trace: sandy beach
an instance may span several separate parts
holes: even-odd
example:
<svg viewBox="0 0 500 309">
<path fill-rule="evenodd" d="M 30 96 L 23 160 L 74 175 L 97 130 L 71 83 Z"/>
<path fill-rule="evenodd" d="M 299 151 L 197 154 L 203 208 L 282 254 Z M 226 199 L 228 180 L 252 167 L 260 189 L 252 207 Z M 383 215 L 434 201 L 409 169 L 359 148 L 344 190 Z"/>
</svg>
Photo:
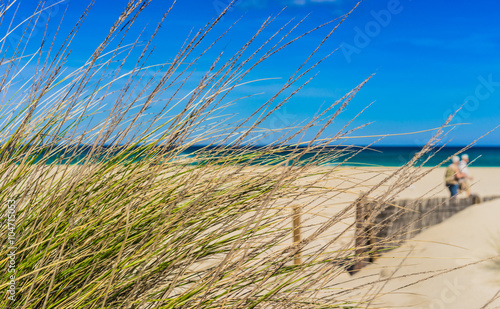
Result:
<svg viewBox="0 0 500 309">
<path fill-rule="evenodd" d="M 368 299 L 373 295 L 378 295 L 375 301 L 369 304 L 368 308 L 481 308 L 500 291 L 500 259 L 490 259 L 500 253 L 500 228 L 498 228 L 498 218 L 500 214 L 500 199 L 468 208 L 445 221 L 424 231 L 397 249 L 385 253 L 375 262 L 353 276 L 345 273 L 335 278 L 335 283 L 342 289 L 348 289 L 379 280 L 383 280 L 374 286 L 370 283 L 366 289 L 356 289 L 349 298 L 362 301 Z M 361 185 L 357 191 L 349 191 L 342 194 L 332 194 L 328 201 L 323 200 L 308 204 L 304 220 L 312 226 L 317 226 L 330 218 L 355 199 L 363 189 Z M 443 183 L 444 168 L 437 168 L 399 194 L 398 198 L 447 197 L 449 193 Z M 325 180 L 324 185 L 337 189 L 346 184 L 341 181 L 345 177 L 369 187 L 377 183 L 394 168 L 346 168 L 333 175 L 338 177 Z M 471 168 L 471 173 L 474 177 L 472 192 L 481 196 L 498 195 L 500 185 L 495 178 L 500 172 L 500 168 Z M 325 244 L 341 230 L 340 226 L 336 226 L 315 242 L 316 248 Z M 334 246 L 347 247 L 354 237 L 354 230 L 350 229 Z M 353 223 L 354 218 L 352 214 L 342 220 L 346 226 Z M 498 308 L 500 301 L 493 301 L 487 308 Z M 479 263 L 483 259 L 491 260 Z"/>
<path fill-rule="evenodd" d="M 399 248 L 388 252 L 353 276 L 341 269 L 328 284 L 334 288 L 323 289 L 319 296 L 335 297 L 335 290 L 352 291 L 343 294 L 341 298 L 363 302 L 375 295 L 375 300 L 367 304 L 367 308 L 481 308 L 480 304 L 486 304 L 500 289 L 500 260 L 489 260 L 481 263 L 477 262 L 500 254 L 500 230 L 497 223 L 500 212 L 500 199 L 470 207 L 442 223 L 426 230 Z M 300 188 L 315 185 L 311 190 L 317 190 L 319 195 L 309 194 L 299 196 L 291 202 L 287 199 L 275 201 L 276 207 L 291 213 L 291 206 L 299 206 L 301 210 L 302 234 L 303 239 L 312 235 L 317 229 L 351 205 L 361 194 L 392 174 L 398 168 L 388 167 L 344 167 L 335 169 L 331 167 L 313 167 L 311 171 L 317 173 L 303 179 L 297 180 L 295 184 Z M 338 221 L 305 247 L 302 257 L 306 261 L 321 248 L 326 255 L 335 256 L 335 252 L 353 247 L 355 214 L 352 206 Z M 443 183 L 445 168 L 434 169 L 424 168 L 418 171 L 427 175 L 396 195 L 395 199 L 413 199 L 429 197 L 446 197 L 450 195 Z M 499 195 L 499 184 L 495 178 L 500 172 L 500 168 L 470 168 L 471 174 L 475 177 L 472 187 L 472 192 L 481 196 Z M 395 180 L 390 178 L 388 182 L 373 192 L 374 197 L 388 191 Z M 244 173 L 262 173 L 266 168 L 253 166 L 247 168 Z M 283 242 L 283 247 L 291 245 L 293 241 L 291 236 Z M 500 302 L 494 301 L 488 308 L 496 308 Z M 284 225 L 291 227 L 291 221 L 286 217 Z M 201 263 L 198 267 L 209 267 L 212 263 Z M 72 165 L 68 171 L 75 172 L 78 167 Z"/>
</svg>

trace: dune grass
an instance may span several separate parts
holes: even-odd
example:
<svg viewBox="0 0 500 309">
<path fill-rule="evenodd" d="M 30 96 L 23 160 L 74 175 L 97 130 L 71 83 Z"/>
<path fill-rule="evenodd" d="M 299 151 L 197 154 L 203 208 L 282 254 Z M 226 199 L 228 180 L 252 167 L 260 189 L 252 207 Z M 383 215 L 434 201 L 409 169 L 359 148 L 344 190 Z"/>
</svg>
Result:
<svg viewBox="0 0 500 309">
<path fill-rule="evenodd" d="M 223 28 L 219 37 L 212 34 L 227 11 L 188 38 L 174 58 L 163 64 L 150 65 L 147 59 L 161 23 L 145 42 L 138 39 L 127 44 L 128 33 L 150 1 L 134 0 L 129 2 L 106 37 L 81 67 L 69 72 L 65 68 L 72 40 L 77 39 L 77 31 L 91 10 L 90 5 L 59 47 L 56 39 L 44 36 L 40 49 L 33 53 L 26 51 L 29 41 L 3 53 L 0 87 L 2 93 L 0 135 L 0 196 L 2 203 L 0 268 L 4 270 L 0 287 L 4 292 L 10 287 L 8 223 L 15 223 L 15 300 L 9 300 L 6 292 L 1 299 L 1 308 L 345 308 L 364 307 L 370 300 L 349 300 L 348 292 L 328 284 L 345 271 L 346 264 L 356 261 L 354 243 L 331 250 L 332 246 L 354 226 L 343 222 L 353 216 L 355 201 L 318 226 L 310 227 L 307 236 L 295 245 L 291 241 L 291 209 L 298 203 L 320 201 L 325 195 L 356 191 L 363 183 L 354 179 L 340 189 L 321 186 L 322 180 L 335 176 L 336 169 L 317 169 L 326 159 L 351 160 L 362 148 L 335 149 L 326 147 L 355 131 L 349 122 L 334 134 L 324 134 L 369 78 L 338 100 L 326 106 L 308 121 L 283 129 L 270 145 L 254 148 L 268 133 L 262 124 L 309 82 L 311 73 L 328 55 L 312 62 L 320 51 L 321 42 L 276 93 L 246 119 L 234 119 L 224 113 L 227 107 L 238 103 L 230 96 L 239 86 L 256 80 L 248 80 L 249 73 L 276 55 L 286 55 L 286 50 L 311 32 L 330 27 L 326 40 L 348 16 L 297 34 L 301 21 L 284 24 L 262 40 L 266 28 L 278 22 L 271 16 L 234 55 L 226 57 L 221 53 L 193 88 L 189 88 L 197 62 L 232 32 Z M 431 150 L 443 133 L 440 129 L 435 137 L 406 165 L 394 171 L 360 198 L 374 195 L 377 189 L 385 188 L 377 198 L 382 204 L 427 173 L 414 168 L 415 162 Z M 323 247 L 311 249 L 311 243 L 337 226 L 342 226 Z M 28 65 L 37 67 L 32 77 L 20 83 L 17 77 Z M 201 144 L 209 145 L 190 156 L 182 155 L 185 148 Z M 14 6 L 3 6 L 2 16 L 5 23 Z M 317 153 L 314 162 L 302 163 L 301 156 Z M 300 251 L 304 257 L 303 265 L 294 265 L 293 260 Z M 9 206 L 15 205 L 15 220 L 9 221 Z M 302 179 L 313 179 L 305 186 L 296 185 Z M 29 37 L 30 25 L 22 25 L 25 29 L 23 36 Z M 37 23 L 38 14 L 34 14 L 29 22 Z M 312 133 L 313 139 L 303 140 Z"/>
</svg>

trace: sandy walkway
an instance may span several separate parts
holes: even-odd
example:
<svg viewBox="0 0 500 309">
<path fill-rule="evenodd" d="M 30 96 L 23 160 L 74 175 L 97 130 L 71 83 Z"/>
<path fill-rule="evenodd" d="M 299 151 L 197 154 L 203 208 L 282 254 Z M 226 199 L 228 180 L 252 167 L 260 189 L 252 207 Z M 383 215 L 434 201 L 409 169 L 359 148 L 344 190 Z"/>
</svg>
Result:
<svg viewBox="0 0 500 309">
<path fill-rule="evenodd" d="M 500 255 L 500 227 L 497 222 L 500 215 L 500 199 L 471 207 L 440 224 L 426 230 L 399 248 L 387 253 L 374 263 L 353 276 L 355 281 L 345 284 L 344 288 L 378 280 L 393 279 L 378 283 L 375 289 L 360 291 L 352 295 L 360 300 L 365 293 L 370 295 L 379 294 L 377 301 L 372 303 L 371 308 L 446 308 L 463 309 L 481 308 L 500 291 L 500 258 L 491 258 Z M 500 299 L 496 299 L 487 308 L 500 308 Z M 346 276 L 341 280 L 347 280 Z"/>
</svg>

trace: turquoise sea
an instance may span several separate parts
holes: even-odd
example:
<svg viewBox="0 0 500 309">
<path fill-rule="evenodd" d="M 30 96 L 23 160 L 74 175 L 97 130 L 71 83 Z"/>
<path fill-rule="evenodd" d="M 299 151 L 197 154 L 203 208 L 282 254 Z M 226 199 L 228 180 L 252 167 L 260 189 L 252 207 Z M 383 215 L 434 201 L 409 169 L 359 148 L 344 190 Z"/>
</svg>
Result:
<svg viewBox="0 0 500 309">
<path fill-rule="evenodd" d="M 311 162 L 326 165 L 336 166 L 341 163 L 346 166 L 400 166 L 408 162 L 422 148 L 401 146 L 373 147 L 359 151 L 361 146 L 353 147 L 330 147 L 319 152 L 308 153 L 300 157 L 300 163 Z M 500 167 L 500 147 L 474 147 L 463 152 L 469 155 L 471 162 L 471 167 Z M 239 161 L 258 165 L 264 163 L 276 164 L 287 160 L 294 151 L 300 151 L 300 148 L 291 148 L 279 152 L 271 158 L 267 156 L 258 159 L 252 158 L 253 154 L 257 155 L 261 148 L 257 147 L 246 148 L 244 152 L 245 154 L 245 159 Z M 446 160 L 451 156 L 461 151 L 464 147 L 446 147 L 440 150 L 436 149 L 430 153 L 423 156 L 417 163 L 419 166 L 422 162 L 424 166 L 434 166 L 441 163 Z M 187 148 L 179 154 L 180 157 L 187 156 L 193 156 L 203 150 L 207 151 L 198 162 L 201 163 L 218 158 L 210 155 L 211 152 L 221 152 L 217 147 L 196 146 Z M 87 146 L 82 146 L 77 148 L 78 155 L 71 155 L 71 160 L 63 160 L 63 163 L 76 163 L 86 155 L 91 148 Z M 131 153 L 130 160 L 135 161 L 140 160 L 142 156 Z M 51 163 L 57 160 L 58 154 L 52 156 L 47 163 Z M 41 153 L 39 158 L 45 155 Z M 106 151 L 106 147 L 102 150 Z"/>
<path fill-rule="evenodd" d="M 365 150 L 359 153 L 351 159 L 349 164 L 371 164 L 383 166 L 400 166 L 406 163 L 412 158 L 414 154 L 421 150 L 421 148 L 415 147 L 376 147 Z M 470 162 L 471 167 L 500 167 L 500 147 L 474 147 L 462 152 L 469 155 L 471 163 Z M 461 151 L 465 147 L 445 147 L 440 150 L 424 155 L 423 160 L 429 159 L 423 166 L 435 166 L 448 158 Z"/>
<path fill-rule="evenodd" d="M 302 157 L 302 161 L 310 161 L 313 157 L 324 164 L 336 166 L 340 163 L 347 166 L 402 166 L 411 160 L 415 153 L 419 152 L 422 149 L 418 147 L 396 146 L 386 146 L 384 147 L 372 147 L 359 151 L 362 147 L 331 147 L 322 152 L 318 157 L 316 153 L 307 154 Z M 471 167 L 500 167 L 500 147 L 474 147 L 462 152 L 461 151 L 465 147 L 446 147 L 441 149 L 437 149 L 423 156 L 417 163 L 424 163 L 423 166 L 435 166 L 457 153 L 465 153 L 469 155 L 471 163 Z M 193 153 L 199 149 L 199 147 L 192 147 L 183 153 L 186 155 Z M 289 151 L 285 151 L 281 152 L 281 159 L 286 159 Z"/>
</svg>

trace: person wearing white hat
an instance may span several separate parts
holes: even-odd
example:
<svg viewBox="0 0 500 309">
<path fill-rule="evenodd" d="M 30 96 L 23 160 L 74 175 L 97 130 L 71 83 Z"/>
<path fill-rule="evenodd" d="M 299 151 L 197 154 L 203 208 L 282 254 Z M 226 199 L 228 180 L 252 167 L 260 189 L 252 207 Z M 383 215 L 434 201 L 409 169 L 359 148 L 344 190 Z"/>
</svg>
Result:
<svg viewBox="0 0 500 309">
<path fill-rule="evenodd" d="M 468 169 L 469 157 L 466 153 L 461 156 L 461 160 L 458 164 L 458 167 L 460 172 L 463 176 L 464 177 L 459 180 L 459 189 L 466 192 L 466 197 L 470 197 L 471 193 L 470 192 L 470 183 L 473 179 L 473 178 L 470 174 Z"/>
<path fill-rule="evenodd" d="M 446 171 L 445 176 L 445 184 L 449 190 L 450 192 L 451 198 L 455 198 L 458 194 L 459 185 L 459 181 L 463 176 L 460 172 L 458 165 L 460 160 L 459 156 L 454 156 L 452 159 L 452 164 L 449 165 Z"/>
</svg>

